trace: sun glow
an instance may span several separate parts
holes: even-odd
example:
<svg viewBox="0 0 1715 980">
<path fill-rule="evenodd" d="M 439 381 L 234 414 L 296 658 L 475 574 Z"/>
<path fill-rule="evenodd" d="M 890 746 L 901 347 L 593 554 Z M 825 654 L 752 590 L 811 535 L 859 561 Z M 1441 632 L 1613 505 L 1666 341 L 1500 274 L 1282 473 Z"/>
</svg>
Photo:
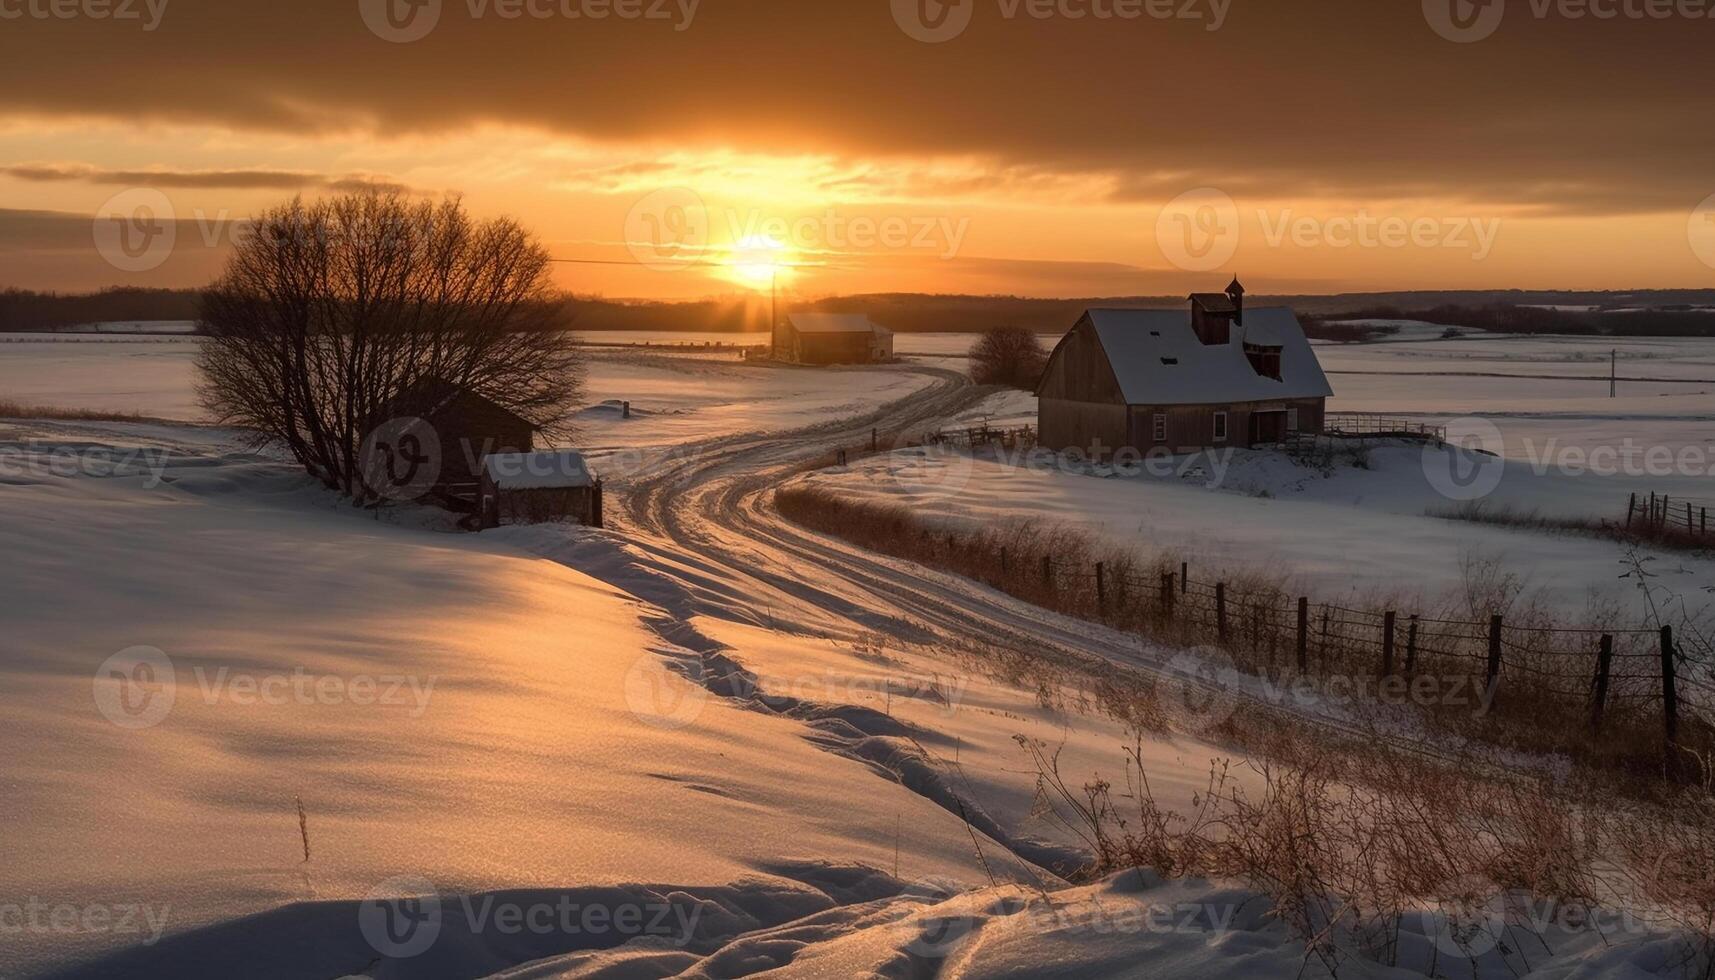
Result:
<svg viewBox="0 0 1715 980">
<path fill-rule="evenodd" d="M 773 238 L 765 235 L 753 235 L 736 242 L 731 248 L 723 267 L 729 279 L 738 284 L 760 290 L 770 288 L 789 274 L 791 267 L 791 249 Z"/>
</svg>

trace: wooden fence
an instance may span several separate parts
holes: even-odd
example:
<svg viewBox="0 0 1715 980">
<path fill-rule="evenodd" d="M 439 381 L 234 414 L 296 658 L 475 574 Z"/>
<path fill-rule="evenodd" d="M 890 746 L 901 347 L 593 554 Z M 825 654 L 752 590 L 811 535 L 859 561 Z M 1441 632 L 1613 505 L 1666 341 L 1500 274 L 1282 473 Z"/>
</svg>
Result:
<svg viewBox="0 0 1715 980">
<path fill-rule="evenodd" d="M 1638 493 L 1631 494 L 1628 504 L 1625 526 L 1627 530 L 1643 532 L 1683 534 L 1699 540 L 1709 535 L 1708 512 L 1711 502 L 1693 498 L 1673 497 L 1652 492 L 1646 497 Z"/>
<path fill-rule="evenodd" d="M 1695 725 L 1700 746 L 1715 732 L 1715 652 L 1700 632 L 1677 638 L 1672 627 L 1601 630 L 1515 624 L 1498 615 L 1482 620 L 1438 618 L 1405 610 L 1361 610 L 1276 591 L 1246 592 L 1222 581 L 1196 581 L 1187 564 L 1158 578 L 1097 564 L 1075 567 L 1055 555 L 993 554 L 992 539 L 923 531 L 910 556 L 987 580 L 987 584 L 1053 610 L 1125 629 L 1146 628 L 1183 646 L 1214 645 L 1232 654 L 1240 667 L 1256 674 L 1462 680 L 1481 685 L 1487 707 L 1506 708 L 1515 699 L 1515 717 L 1549 704 L 1582 716 L 1591 735 L 1603 734 L 1619 724 L 1632 734 L 1649 728 L 1649 715 L 1674 760 L 1688 724 Z"/>
</svg>

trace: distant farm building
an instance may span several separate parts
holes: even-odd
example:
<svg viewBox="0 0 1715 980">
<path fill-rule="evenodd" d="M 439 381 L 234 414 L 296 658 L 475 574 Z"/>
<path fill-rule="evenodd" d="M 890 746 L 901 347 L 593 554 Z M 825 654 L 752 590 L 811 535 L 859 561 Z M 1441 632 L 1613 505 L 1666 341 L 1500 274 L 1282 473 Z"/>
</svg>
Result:
<svg viewBox="0 0 1715 980">
<path fill-rule="evenodd" d="M 1055 349 L 1039 385 L 1039 437 L 1042 447 L 1107 456 L 1121 448 L 1186 452 L 1218 447 L 1251 447 L 1283 443 L 1294 433 L 1322 432 L 1327 398 L 1334 393 L 1294 312 L 1287 308 L 1245 309 L 1243 286 L 1235 279 L 1226 293 L 1194 294 L 1188 310 L 1093 309 L 1086 312 Z"/>
<path fill-rule="evenodd" d="M 533 524 L 568 521 L 599 528 L 603 526 L 602 484 L 590 470 L 582 454 L 570 450 L 495 454 L 484 458 L 480 495 L 481 524 L 486 529 L 508 524 Z"/>
<path fill-rule="evenodd" d="M 773 343 L 775 359 L 795 363 L 824 365 L 889 362 L 894 356 L 894 337 L 892 331 L 870 321 L 868 316 L 818 313 L 795 313 L 789 315 L 786 322 L 776 327 Z"/>
</svg>

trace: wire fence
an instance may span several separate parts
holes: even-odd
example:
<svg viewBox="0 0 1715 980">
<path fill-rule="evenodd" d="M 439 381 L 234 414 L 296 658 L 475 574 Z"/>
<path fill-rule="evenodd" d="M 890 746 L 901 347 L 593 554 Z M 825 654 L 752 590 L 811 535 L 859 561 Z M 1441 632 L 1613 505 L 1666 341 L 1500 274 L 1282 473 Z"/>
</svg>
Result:
<svg viewBox="0 0 1715 980">
<path fill-rule="evenodd" d="M 1652 492 L 1646 496 L 1634 492 L 1629 498 L 1625 523 L 1626 530 L 1662 534 L 1688 536 L 1693 539 L 1707 538 L 1710 533 L 1708 516 L 1710 507 L 1715 506 L 1715 502 L 1700 498 L 1678 497 Z"/>
<path fill-rule="evenodd" d="M 1707 633 L 1654 626 L 1582 628 L 1509 621 L 1507 617 L 1457 618 L 1423 611 L 1357 608 L 1267 588 L 1198 579 L 1183 562 L 1177 571 L 1142 569 L 1134 562 L 1071 561 L 1053 553 L 1013 554 L 992 535 L 957 535 L 921 528 L 907 556 L 965 574 L 1046 608 L 1187 646 L 1214 646 L 1230 656 L 1241 670 L 1265 676 L 1373 678 L 1403 684 L 1427 682 L 1431 690 L 1481 690 L 1484 713 L 1608 735 L 1620 732 L 1664 739 L 1670 748 L 1715 743 L 1715 655 Z"/>
</svg>

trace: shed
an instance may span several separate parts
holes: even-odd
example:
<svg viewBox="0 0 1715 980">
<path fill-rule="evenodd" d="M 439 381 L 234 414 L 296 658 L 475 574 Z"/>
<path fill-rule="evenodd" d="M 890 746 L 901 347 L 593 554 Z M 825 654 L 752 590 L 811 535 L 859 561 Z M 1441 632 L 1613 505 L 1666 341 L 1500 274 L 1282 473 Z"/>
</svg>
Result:
<svg viewBox="0 0 1715 980">
<path fill-rule="evenodd" d="M 886 362 L 894 358 L 894 337 L 892 331 L 871 321 L 867 316 L 860 314 L 792 313 L 775 331 L 773 342 L 775 359 L 806 364 L 846 364 Z"/>
<path fill-rule="evenodd" d="M 1217 447 L 1251 447 L 1282 443 L 1298 432 L 1322 432 L 1326 400 L 1334 393 L 1294 312 L 1287 308 L 1245 309 L 1243 287 L 1236 280 L 1225 294 L 1194 294 L 1187 309 L 1088 309 L 1054 351 L 1038 388 L 1040 444 L 1057 451 L 1076 450 L 1101 459 L 1119 450 L 1188 452 Z"/>
<path fill-rule="evenodd" d="M 366 477 L 379 492 L 397 499 L 432 498 L 457 509 L 475 512 L 483 458 L 493 453 L 532 452 L 538 425 L 479 392 L 436 376 L 428 376 L 405 388 L 369 418 L 364 446 Z"/>
<path fill-rule="evenodd" d="M 481 483 L 482 526 L 489 528 L 507 524 L 532 524 L 571 520 L 583 525 L 598 528 L 603 526 L 601 481 L 594 475 L 582 454 L 572 449 L 535 452 L 491 454 L 484 459 Z"/>
</svg>

